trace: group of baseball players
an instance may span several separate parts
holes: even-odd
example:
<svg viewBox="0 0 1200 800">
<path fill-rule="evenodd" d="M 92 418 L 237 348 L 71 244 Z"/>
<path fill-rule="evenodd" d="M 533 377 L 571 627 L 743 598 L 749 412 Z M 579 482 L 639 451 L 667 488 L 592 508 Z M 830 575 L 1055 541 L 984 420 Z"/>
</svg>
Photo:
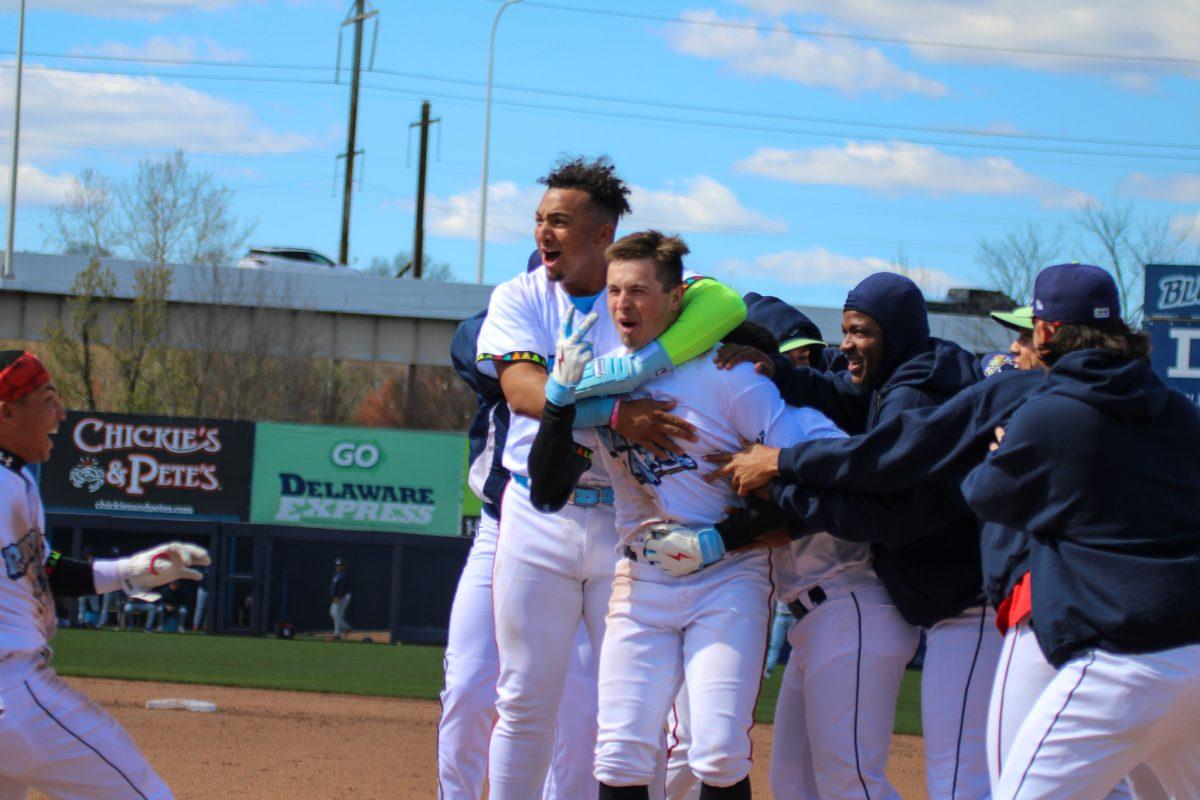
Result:
<svg viewBox="0 0 1200 800">
<path fill-rule="evenodd" d="M 1048 265 L 1036 278 L 1031 306 L 992 316 L 1016 334 L 1009 354 L 981 360 L 954 343 L 931 337 L 924 296 L 909 279 L 889 272 L 868 276 L 845 298 L 841 347 L 828 349 L 812 321 L 778 298 L 738 294 L 685 268 L 686 243 L 652 229 L 616 236 L 630 193 L 608 159 L 562 159 L 545 178 L 528 269 L 494 289 L 488 309 L 460 326 L 451 348 L 456 369 L 478 394 L 479 410 L 471 430 L 471 487 L 484 500 L 483 518 L 454 600 L 438 744 L 440 798 L 462 800 L 535 798 L 749 798 L 753 724 L 773 599 L 792 611 L 791 648 L 776 709 L 769 774 L 773 798 L 897 798 L 885 772 L 900 682 L 923 631 L 927 642 L 921 697 L 928 795 L 932 798 L 1200 798 L 1200 541 L 1200 411 L 1150 371 L 1146 337 L 1123 323 L 1116 285 L 1104 270 L 1083 264 Z"/>
</svg>

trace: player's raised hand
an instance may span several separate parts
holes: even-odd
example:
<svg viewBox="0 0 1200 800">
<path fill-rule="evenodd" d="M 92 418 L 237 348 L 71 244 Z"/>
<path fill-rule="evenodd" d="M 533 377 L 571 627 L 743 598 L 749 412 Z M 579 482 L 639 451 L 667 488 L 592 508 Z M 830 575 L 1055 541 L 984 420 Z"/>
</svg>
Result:
<svg viewBox="0 0 1200 800">
<path fill-rule="evenodd" d="M 651 526 L 644 544 L 644 553 L 647 561 L 673 576 L 679 577 L 696 571 L 723 558 L 726 551 L 721 535 L 712 527 L 695 530 L 673 523 L 660 523 Z"/>
<path fill-rule="evenodd" d="M 622 400 L 616 410 L 616 432 L 632 443 L 645 447 L 658 458 L 668 458 L 670 453 L 683 454 L 683 449 L 676 440 L 697 441 L 695 426 L 680 417 L 669 413 L 677 404 L 673 401 L 660 401 L 647 398 L 633 400 Z"/>
<path fill-rule="evenodd" d="M 575 312 L 573 308 L 570 313 L 563 321 L 556 346 L 553 370 L 546 384 L 546 396 L 549 401 L 560 406 L 573 404 L 575 400 L 575 388 L 593 356 L 592 345 L 583 339 L 597 320 L 597 313 L 590 313 L 580 321 L 578 325 L 574 324 Z"/>
<path fill-rule="evenodd" d="M 720 369 L 731 369 L 739 363 L 754 363 L 756 372 L 769 377 L 773 377 L 775 372 L 775 364 L 767 354 L 753 347 L 745 345 L 727 345 L 722 346 L 713 360 Z"/>
<path fill-rule="evenodd" d="M 707 462 L 719 465 L 719 468 L 705 475 L 704 479 L 709 483 L 721 479 L 729 479 L 732 487 L 739 495 L 746 496 L 765 486 L 779 474 L 779 449 L 757 443 L 743 442 L 744 448 L 741 452 L 734 454 L 717 453 L 704 456 Z"/>
<path fill-rule="evenodd" d="M 118 575 L 125 593 L 132 598 L 155 602 L 161 595 L 150 590 L 179 579 L 199 580 L 204 576 L 192 567 L 210 565 L 211 560 L 207 551 L 199 546 L 178 542 L 172 542 L 145 550 L 120 560 L 118 568 Z"/>
</svg>

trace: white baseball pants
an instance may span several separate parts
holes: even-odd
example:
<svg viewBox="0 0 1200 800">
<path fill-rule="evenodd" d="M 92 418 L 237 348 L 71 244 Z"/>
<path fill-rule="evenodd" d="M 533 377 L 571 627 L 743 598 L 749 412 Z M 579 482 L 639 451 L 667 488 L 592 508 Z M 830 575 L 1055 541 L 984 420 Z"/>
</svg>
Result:
<svg viewBox="0 0 1200 800">
<path fill-rule="evenodd" d="M 451 612 L 445 661 L 445 684 L 441 695 L 442 715 L 438 727 L 439 800 L 480 800 L 487 772 L 489 742 L 495 717 L 496 690 L 499 668 L 492 603 L 492 577 L 499 523 L 484 514 L 459 582 Z M 544 800 L 562 800 L 595 795 L 596 787 L 592 772 L 596 683 L 594 655 L 584 625 L 579 626 L 563 695 L 572 700 L 559 706 L 553 758 L 543 794 Z"/>
<path fill-rule="evenodd" d="M 1082 654 L 1062 666 L 1039 697 L 1016 734 L 994 796 L 1000 800 L 1051 800 L 1089 800 L 1102 797 L 1137 765 L 1144 763 L 1152 769 L 1170 798 L 1200 798 L 1200 740 L 1195 733 L 1200 715 L 1200 644 L 1146 654 L 1124 655 L 1095 650 Z"/>
<path fill-rule="evenodd" d="M 995 612 L 986 606 L 978 606 L 966 610 L 956 617 L 939 622 L 927 631 L 927 646 L 922 675 L 922 718 L 926 763 L 926 782 L 929 797 L 950 800 L 986 800 L 991 792 L 987 760 L 986 734 L 989 700 L 1003 640 L 995 625 Z"/>
<path fill-rule="evenodd" d="M 339 636 L 351 630 L 350 626 L 345 619 L 345 613 L 351 599 L 351 594 L 348 593 L 339 599 L 332 601 L 330 607 L 330 615 L 334 625 L 334 635 Z"/>
<path fill-rule="evenodd" d="M 129 735 L 111 716 L 83 694 L 67 685 L 51 668 L 41 667 L 29 670 L 23 680 L 0 690 L 0 800 L 24 800 L 30 787 L 60 800 L 160 800 L 174 795 L 142 755 Z M 6 664 L 5 673 L 11 676 L 16 665 Z"/>
<path fill-rule="evenodd" d="M 666 730 L 667 736 L 667 748 L 666 771 L 664 793 L 666 800 L 699 800 L 700 782 L 687 763 L 691 742 L 691 723 L 686 680 L 679 690 L 668 714 Z"/>
<path fill-rule="evenodd" d="M 788 634 L 794 649 L 785 670 L 775 715 L 770 772 L 772 796 L 778 800 L 834 800 L 849 799 L 896 800 L 899 796 L 885 776 L 899 688 L 904 671 L 919 642 L 919 631 L 902 619 L 878 579 L 865 570 L 855 569 L 840 574 L 822 586 L 829 598 L 793 625 Z"/>
<path fill-rule="evenodd" d="M 647 562 L 623 559 L 617 567 L 600 661 L 598 726 L 595 774 L 599 781 L 612 786 L 640 786 L 653 784 L 661 753 L 662 725 L 683 681 L 687 682 L 691 732 L 687 763 L 698 780 L 714 786 L 731 786 L 750 774 L 751 758 L 750 730 L 761 678 L 770 608 L 769 560 L 766 551 L 754 551 L 681 578 L 673 578 Z"/>
<path fill-rule="evenodd" d="M 603 639 L 604 622 L 616 559 L 617 538 L 612 507 L 581 507 L 569 504 L 556 514 L 541 514 L 530 506 L 527 489 L 511 481 L 504 495 L 493 582 L 493 596 L 500 671 L 496 709 L 498 720 L 492 734 L 488 764 L 490 800 L 526 800 L 540 796 L 554 750 L 555 717 L 563 694 L 576 632 L 582 618 L 594 650 Z M 590 741 L 595 741 L 595 717 L 589 717 Z M 591 712 L 572 704 L 572 710 L 583 716 Z"/>
</svg>

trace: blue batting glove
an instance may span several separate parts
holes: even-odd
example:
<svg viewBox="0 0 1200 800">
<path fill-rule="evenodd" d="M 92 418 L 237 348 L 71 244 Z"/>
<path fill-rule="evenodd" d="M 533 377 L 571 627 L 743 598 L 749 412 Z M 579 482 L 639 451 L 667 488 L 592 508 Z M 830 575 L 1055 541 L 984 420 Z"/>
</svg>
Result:
<svg viewBox="0 0 1200 800">
<path fill-rule="evenodd" d="M 591 361 L 585 368 L 581 379 L 575 388 L 576 397 L 625 394 L 632 391 L 653 378 L 672 370 L 674 365 L 665 350 L 655 341 L 633 354 L 602 356 Z"/>
</svg>

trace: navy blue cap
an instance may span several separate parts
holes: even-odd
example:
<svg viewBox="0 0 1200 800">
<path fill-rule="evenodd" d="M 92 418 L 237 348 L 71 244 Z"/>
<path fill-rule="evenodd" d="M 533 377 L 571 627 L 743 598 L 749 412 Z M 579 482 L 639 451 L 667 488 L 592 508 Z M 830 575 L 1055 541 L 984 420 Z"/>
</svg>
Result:
<svg viewBox="0 0 1200 800">
<path fill-rule="evenodd" d="M 780 343 L 779 352 L 786 352 L 795 348 L 826 344 L 817 325 L 806 315 L 781 299 L 749 292 L 743 298 L 747 308 L 747 320 L 766 327 Z"/>
<path fill-rule="evenodd" d="M 542 266 L 542 260 L 539 252 L 536 248 L 530 255 L 527 264 L 527 273 L 535 270 Z"/>
<path fill-rule="evenodd" d="M 1097 266 L 1076 263 L 1049 266 L 1042 270 L 1036 278 L 1033 295 L 1033 317 L 1047 321 L 1072 324 L 1109 324 L 1121 321 L 1119 296 L 1115 282 L 1108 272 Z"/>
</svg>

